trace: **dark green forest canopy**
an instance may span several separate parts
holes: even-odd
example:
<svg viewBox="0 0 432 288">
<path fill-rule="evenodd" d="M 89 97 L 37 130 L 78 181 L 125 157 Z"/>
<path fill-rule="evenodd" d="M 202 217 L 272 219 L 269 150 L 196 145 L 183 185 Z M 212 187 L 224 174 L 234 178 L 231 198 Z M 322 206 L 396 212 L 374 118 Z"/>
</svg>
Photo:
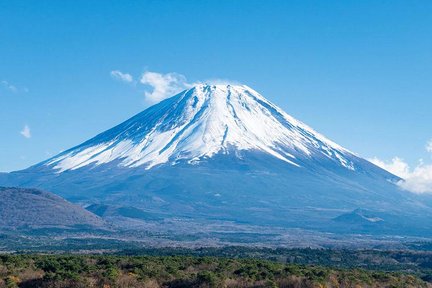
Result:
<svg viewBox="0 0 432 288">
<path fill-rule="evenodd" d="M 305 265 L 285 263 L 256 258 L 235 258 L 208 256 L 188 256 L 184 255 L 164 256 L 90 255 L 49 255 L 24 254 L 20 255 L 0 255 L 0 287 L 432 287 L 427 281 L 429 276 L 425 271 L 412 274 L 405 272 L 390 272 L 383 270 L 373 270 L 354 268 L 334 268 L 327 266 Z"/>
</svg>

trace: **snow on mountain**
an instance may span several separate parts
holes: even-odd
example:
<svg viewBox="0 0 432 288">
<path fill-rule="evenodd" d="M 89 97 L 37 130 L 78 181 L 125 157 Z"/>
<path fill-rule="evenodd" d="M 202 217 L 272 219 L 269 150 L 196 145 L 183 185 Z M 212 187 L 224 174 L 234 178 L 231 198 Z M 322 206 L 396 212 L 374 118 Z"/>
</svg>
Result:
<svg viewBox="0 0 432 288">
<path fill-rule="evenodd" d="M 242 231 L 244 223 L 254 226 L 253 231 L 261 231 L 260 226 L 309 229 L 320 231 L 343 233 L 360 233 L 432 236 L 432 207 L 429 201 L 399 189 L 394 183 L 400 179 L 336 144 L 286 113 L 249 87 L 238 85 L 197 85 L 149 108 L 120 124 L 75 147 L 27 169 L 0 175 L 0 186 L 37 187 L 51 191 L 70 201 L 87 205 L 97 210 L 101 207 L 108 209 L 104 217 L 117 220 L 120 226 L 135 225 L 137 216 L 145 224 L 149 221 L 184 219 L 199 231 L 213 221 L 221 225 L 228 221 L 231 228 Z M 176 233 L 185 233 L 184 226 L 175 226 Z M 169 227 L 159 223 L 157 230 Z M 130 216 L 134 218 L 132 222 L 124 220 Z"/>
<path fill-rule="evenodd" d="M 55 169 L 59 173 L 92 165 L 98 165 L 114 161 L 124 167 L 141 167 L 148 169 L 160 164 L 174 165 L 180 162 L 195 164 L 201 160 L 210 158 L 217 154 L 232 154 L 237 158 L 236 151 L 249 150 L 257 150 L 271 155 L 295 167 L 301 167 L 304 159 L 326 158 L 349 170 L 355 170 L 352 153 L 331 141 L 301 122 L 295 119 L 270 102 L 257 92 L 245 85 L 209 85 L 201 84 L 182 92 L 147 109 L 121 124 L 80 145 L 47 160 L 44 164 Z"/>
</svg>

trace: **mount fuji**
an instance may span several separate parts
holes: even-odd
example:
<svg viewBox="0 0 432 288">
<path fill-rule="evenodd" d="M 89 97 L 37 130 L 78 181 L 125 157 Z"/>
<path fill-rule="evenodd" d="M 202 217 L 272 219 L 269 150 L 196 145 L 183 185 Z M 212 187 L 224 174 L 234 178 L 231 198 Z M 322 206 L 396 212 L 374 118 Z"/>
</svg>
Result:
<svg viewBox="0 0 432 288">
<path fill-rule="evenodd" d="M 353 233 L 366 233 L 384 235 L 403 235 L 432 236 L 432 209 L 416 195 L 399 189 L 395 183 L 402 179 L 378 167 L 328 139 L 303 123 L 293 118 L 252 89 L 243 85 L 210 85 L 200 84 L 154 105 L 115 127 L 106 131 L 83 143 L 29 168 L 0 176 L 0 185 L 42 188 L 86 207 L 91 211 L 112 221 L 121 221 L 122 225 L 156 222 L 162 226 L 170 220 L 192 222 L 202 227 L 210 223 L 228 223 L 239 230 L 246 226 L 258 231 L 262 228 L 294 228 L 346 234 Z"/>
<path fill-rule="evenodd" d="M 252 150 L 263 152 L 296 167 L 302 167 L 302 159 L 317 160 L 323 157 L 347 169 L 355 170 L 353 156 L 350 152 L 327 139 L 300 122 L 296 120 L 268 101 L 255 91 L 245 86 L 226 86 L 222 85 L 212 86 L 200 85 L 152 107 L 120 125 L 96 137 L 85 143 L 49 160 L 43 164 L 51 167 L 59 173 L 91 165 L 99 165 L 119 160 L 119 167 L 141 167 L 147 170 L 161 164 L 175 164 L 182 162 L 193 164 L 216 155 Z"/>
</svg>

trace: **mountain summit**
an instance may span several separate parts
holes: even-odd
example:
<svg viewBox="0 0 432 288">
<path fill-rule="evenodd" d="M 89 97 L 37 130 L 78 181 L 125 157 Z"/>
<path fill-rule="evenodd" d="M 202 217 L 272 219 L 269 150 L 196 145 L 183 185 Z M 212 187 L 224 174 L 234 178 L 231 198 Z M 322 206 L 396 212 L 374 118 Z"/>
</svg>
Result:
<svg viewBox="0 0 432 288">
<path fill-rule="evenodd" d="M 278 229 L 297 228 L 342 233 L 360 233 L 432 236 L 432 208 L 417 196 L 401 190 L 394 183 L 400 179 L 331 141 L 286 113 L 249 87 L 241 85 L 197 85 L 151 107 L 113 128 L 104 132 L 81 144 L 30 168 L 0 176 L 0 185 L 44 188 L 69 200 L 86 206 L 124 228 L 157 227 L 155 233 L 159 233 L 164 229 L 170 233 L 193 233 L 219 238 L 221 234 L 213 229 L 205 230 L 210 225 L 228 225 L 230 231 L 261 232 L 264 226 L 270 234 Z M 355 211 L 367 211 L 368 218 Z"/>
<path fill-rule="evenodd" d="M 51 159 L 44 164 L 60 172 L 72 170 L 91 165 L 97 165 L 118 161 L 118 165 L 124 167 L 141 167 L 148 169 L 160 164 L 174 164 L 181 162 L 196 163 L 203 159 L 210 158 L 219 153 L 228 154 L 246 150 L 254 150 L 263 152 L 294 166 L 299 167 L 306 161 L 312 161 L 323 157 L 351 170 L 356 169 L 352 160 L 353 154 L 316 132 L 311 128 L 290 116 L 252 89 L 243 85 L 198 85 L 152 107 L 121 124 L 101 134 L 90 140 Z"/>
</svg>

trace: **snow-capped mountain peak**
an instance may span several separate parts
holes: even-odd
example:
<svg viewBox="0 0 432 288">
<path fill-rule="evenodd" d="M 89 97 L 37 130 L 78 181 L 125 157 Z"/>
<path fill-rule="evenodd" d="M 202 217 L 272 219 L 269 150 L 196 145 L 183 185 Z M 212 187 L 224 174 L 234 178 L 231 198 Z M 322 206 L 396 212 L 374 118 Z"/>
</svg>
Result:
<svg viewBox="0 0 432 288">
<path fill-rule="evenodd" d="M 195 164 L 201 160 L 210 158 L 217 154 L 226 154 L 235 155 L 234 151 L 261 151 L 296 167 L 300 167 L 305 159 L 326 158 L 350 170 L 355 170 L 351 158 L 353 154 L 329 140 L 301 122 L 295 119 L 270 102 L 257 92 L 245 85 L 211 85 L 201 84 L 182 92 L 147 109 L 119 125 L 81 144 L 48 160 L 43 164 L 56 169 L 59 173 L 68 170 L 73 170 L 90 165 L 98 165 L 115 161 L 121 167 L 141 167 L 148 169 L 160 164 L 169 164 L 174 165 L 180 162 Z"/>
</svg>

